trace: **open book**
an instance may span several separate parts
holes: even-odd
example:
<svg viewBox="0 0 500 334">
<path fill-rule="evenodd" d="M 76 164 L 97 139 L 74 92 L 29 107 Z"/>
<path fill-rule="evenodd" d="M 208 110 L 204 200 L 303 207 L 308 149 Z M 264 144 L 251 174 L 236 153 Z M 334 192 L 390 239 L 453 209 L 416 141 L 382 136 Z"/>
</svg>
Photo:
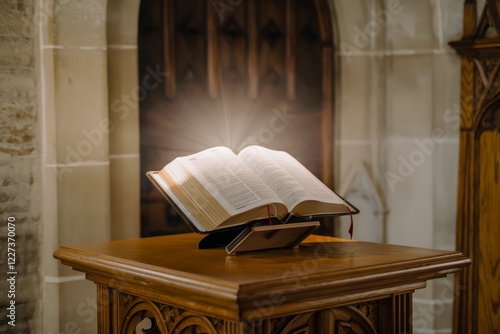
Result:
<svg viewBox="0 0 500 334">
<path fill-rule="evenodd" d="M 293 157 L 286 152 L 273 150 L 258 146 L 248 146 L 236 154 L 227 147 L 215 147 L 188 156 L 176 158 L 160 171 L 151 171 L 146 174 L 153 183 L 195 231 L 205 233 L 245 224 L 249 222 L 264 219 L 277 219 L 281 221 L 291 216 L 295 217 L 354 214 L 359 212 L 355 207 L 348 203 L 325 185 Z"/>
</svg>

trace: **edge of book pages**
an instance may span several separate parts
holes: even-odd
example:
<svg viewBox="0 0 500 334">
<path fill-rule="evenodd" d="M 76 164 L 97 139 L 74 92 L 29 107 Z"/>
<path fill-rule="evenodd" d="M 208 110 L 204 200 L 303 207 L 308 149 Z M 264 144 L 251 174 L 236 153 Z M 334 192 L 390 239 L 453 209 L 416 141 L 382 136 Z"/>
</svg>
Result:
<svg viewBox="0 0 500 334">
<path fill-rule="evenodd" d="M 148 171 L 150 172 L 146 172 L 146 175 L 155 187 L 163 196 L 167 201 L 175 210 L 188 225 L 192 230 L 198 233 L 210 233 L 210 231 L 200 231 L 200 229 L 192 222 L 191 218 L 186 215 L 183 210 L 181 210 L 177 204 L 175 202 L 165 191 L 162 186 L 158 184 L 158 182 L 154 179 L 153 175 L 160 173 L 157 171 Z"/>
</svg>

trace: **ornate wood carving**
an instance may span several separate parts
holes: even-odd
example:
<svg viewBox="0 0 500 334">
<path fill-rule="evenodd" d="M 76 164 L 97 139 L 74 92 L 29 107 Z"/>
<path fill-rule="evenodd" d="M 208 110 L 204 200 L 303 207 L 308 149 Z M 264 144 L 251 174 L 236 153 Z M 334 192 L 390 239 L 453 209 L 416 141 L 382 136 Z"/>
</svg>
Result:
<svg viewBox="0 0 500 334">
<path fill-rule="evenodd" d="M 212 334 L 224 333 L 229 334 L 247 333 L 252 334 L 306 334 L 323 333 L 340 334 L 347 333 L 368 334 L 385 333 L 389 331 L 389 324 L 384 323 L 384 320 L 391 318 L 392 309 L 390 299 L 368 301 L 361 303 L 311 312 L 307 312 L 276 318 L 264 318 L 245 324 L 239 323 L 195 313 L 173 306 L 114 290 L 112 290 L 114 295 L 113 317 L 117 325 L 116 330 L 121 334 L 136 334 L 137 330 L 149 334 L 197 333 Z M 398 333 L 402 332 L 409 333 L 411 329 L 404 327 L 395 327 Z M 101 333 L 109 332 L 111 327 L 109 323 L 107 329 Z M 396 319 L 400 315 L 396 312 L 392 318 Z"/>
<path fill-rule="evenodd" d="M 118 324 L 117 328 L 120 334 L 135 334 L 137 327 L 141 325 L 146 318 L 150 320 L 147 325 L 148 328 L 143 328 L 145 333 L 151 334 L 196 333 L 212 334 L 225 333 L 232 334 L 241 332 L 241 325 L 237 323 L 194 313 L 177 307 L 164 304 L 128 294 L 115 291 L 117 302 L 115 310 L 115 316 Z"/>
<path fill-rule="evenodd" d="M 367 334 L 384 333 L 388 332 L 389 325 L 384 323 L 381 320 L 390 318 L 390 303 L 383 301 L 381 307 L 381 301 L 372 301 L 346 306 L 338 307 L 312 312 L 307 312 L 278 318 L 266 319 L 261 319 L 249 325 L 249 333 L 274 334 L 272 333 L 289 334 L 303 334 L 326 333 L 336 334 L 349 333 Z"/>
<path fill-rule="evenodd" d="M 334 325 L 334 333 L 342 334 L 345 333 L 368 333 L 372 334 L 381 333 L 376 330 L 369 318 L 358 309 L 351 306 L 341 308 L 337 308 L 330 310 L 331 315 L 333 319 Z"/>
<path fill-rule="evenodd" d="M 368 334 L 385 333 L 386 329 L 381 327 L 379 311 L 387 311 L 379 308 L 379 301 L 372 301 L 355 305 L 339 307 L 313 312 L 308 312 L 282 317 L 269 319 L 263 318 L 246 325 L 193 313 L 174 306 L 167 305 L 116 291 L 118 299 L 116 319 L 118 319 L 117 333 L 125 334 L 134 333 L 139 329 L 148 334 L 185 333 L 203 333 L 210 334 L 225 333 L 229 334 L 242 333 L 259 333 L 263 331 L 267 333 L 292 334 L 310 334 L 322 332 L 336 334 L 349 333 Z"/>
<path fill-rule="evenodd" d="M 491 333 L 500 331 L 500 295 L 498 262 L 500 251 L 497 244 L 500 237 L 500 176 L 500 10 L 499 1 L 487 0 L 478 19 L 476 1 L 466 0 L 464 8 L 464 34 L 462 40 L 450 43 L 462 57 L 461 98 L 461 118 L 457 226 L 457 249 L 463 251 L 465 255 L 472 259 L 472 265 L 456 276 L 456 285 L 454 311 L 454 333 Z"/>
<path fill-rule="evenodd" d="M 99 286 L 98 300 L 103 307 L 100 316 L 99 333 L 108 333 L 116 331 L 122 334 L 136 334 L 137 332 L 149 334 L 198 333 L 213 334 L 218 333 L 235 334 L 240 333 L 279 334 L 304 334 L 327 333 L 337 334 L 346 333 L 387 333 L 392 328 L 398 328 L 397 333 L 410 333 L 411 329 L 407 327 L 395 327 L 383 321 L 390 319 L 394 322 L 402 315 L 392 309 L 390 299 L 377 300 L 313 312 L 306 312 L 278 318 L 264 318 L 246 325 L 199 314 L 173 306 Z M 101 302 L 107 300 L 110 293 L 114 295 L 114 303 Z"/>
</svg>

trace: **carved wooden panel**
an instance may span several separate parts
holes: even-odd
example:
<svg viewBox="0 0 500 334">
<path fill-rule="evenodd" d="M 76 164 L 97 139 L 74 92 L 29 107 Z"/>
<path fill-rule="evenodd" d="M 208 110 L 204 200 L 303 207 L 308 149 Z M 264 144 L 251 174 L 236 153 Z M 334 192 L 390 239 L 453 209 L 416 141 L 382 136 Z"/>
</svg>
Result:
<svg viewBox="0 0 500 334">
<path fill-rule="evenodd" d="M 237 322 L 212 317 L 197 313 L 174 306 L 125 293 L 115 290 L 110 290 L 113 297 L 113 301 L 100 319 L 111 316 L 113 320 L 108 322 L 102 322 L 100 333 L 107 333 L 112 329 L 121 334 L 133 334 L 139 333 L 156 334 L 190 333 L 216 334 L 220 333 L 231 334 L 245 333 L 250 334 L 315 334 L 319 333 L 340 334 L 348 333 L 365 334 L 370 334 L 394 332 L 401 333 L 411 333 L 411 328 L 395 324 L 404 315 L 399 312 L 399 305 L 390 302 L 395 298 L 406 300 L 409 295 L 398 295 L 388 299 L 374 300 L 356 304 L 313 311 L 273 318 L 263 318 L 248 322 Z M 99 298 L 104 297 L 100 293 Z"/>
<path fill-rule="evenodd" d="M 500 285 L 500 272 L 499 268 L 500 249 L 497 244 L 500 234 L 500 75 L 500 10 L 499 1 L 486 1 L 481 13 L 477 15 L 476 1 L 466 0 L 464 8 L 464 35 L 461 41 L 450 43 L 462 57 L 461 98 L 461 120 L 457 229 L 457 249 L 472 259 L 472 265 L 456 276 L 456 288 L 454 310 L 454 333 L 493 333 L 500 332 Z"/>
<path fill-rule="evenodd" d="M 340 334 L 347 333 L 368 333 L 373 334 L 386 332 L 379 326 L 380 311 L 384 312 L 386 309 L 381 309 L 378 301 L 372 301 L 360 305 L 340 307 L 332 309 L 328 311 L 328 316 L 331 317 L 332 328 L 332 333 Z"/>
<path fill-rule="evenodd" d="M 177 333 L 175 334 L 194 333 L 214 334 L 223 333 L 234 334 L 242 332 L 242 325 L 235 322 L 219 319 L 191 312 L 188 310 L 124 293 L 116 291 L 113 291 L 115 300 L 114 318 L 117 325 L 114 328 L 121 334 L 136 334 L 136 331 L 151 334 L 164 334 Z"/>
<path fill-rule="evenodd" d="M 141 2 L 139 36 L 140 82 L 149 83 L 139 90 L 141 135 L 141 175 L 150 170 L 158 170 L 176 157 L 189 154 L 217 145 L 228 146 L 237 152 L 246 145 L 256 144 L 289 152 L 329 186 L 333 186 L 333 114 L 334 96 L 333 29 L 327 0 L 303 1 L 295 0 L 215 1 L 147 0 Z M 187 231 L 187 227 L 144 176 L 141 182 L 141 199 L 143 236 Z M 152 75 L 157 68 L 162 72 L 161 76 Z"/>
</svg>

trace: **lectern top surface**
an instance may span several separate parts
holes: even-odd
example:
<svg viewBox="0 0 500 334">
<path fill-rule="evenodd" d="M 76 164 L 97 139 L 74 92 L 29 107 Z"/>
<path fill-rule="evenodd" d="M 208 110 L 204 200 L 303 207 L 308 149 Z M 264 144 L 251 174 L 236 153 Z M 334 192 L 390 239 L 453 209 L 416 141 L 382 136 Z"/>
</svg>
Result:
<svg viewBox="0 0 500 334">
<path fill-rule="evenodd" d="M 352 288 L 360 287 L 364 284 L 373 284 L 374 279 L 379 284 L 418 281 L 444 276 L 467 265 L 470 261 L 459 252 L 347 240 L 320 236 L 310 236 L 297 248 L 244 253 L 237 255 L 228 255 L 224 249 L 197 249 L 197 244 L 202 236 L 195 233 L 128 240 L 94 243 L 60 248 L 53 255 L 64 263 L 88 274 L 149 282 L 159 285 L 177 282 L 182 285 L 197 284 L 239 291 L 247 286 L 269 288 L 277 287 L 281 289 L 294 286 L 299 282 L 302 286 L 313 285 L 326 281 L 329 285 L 336 286 L 348 285 Z"/>
</svg>

